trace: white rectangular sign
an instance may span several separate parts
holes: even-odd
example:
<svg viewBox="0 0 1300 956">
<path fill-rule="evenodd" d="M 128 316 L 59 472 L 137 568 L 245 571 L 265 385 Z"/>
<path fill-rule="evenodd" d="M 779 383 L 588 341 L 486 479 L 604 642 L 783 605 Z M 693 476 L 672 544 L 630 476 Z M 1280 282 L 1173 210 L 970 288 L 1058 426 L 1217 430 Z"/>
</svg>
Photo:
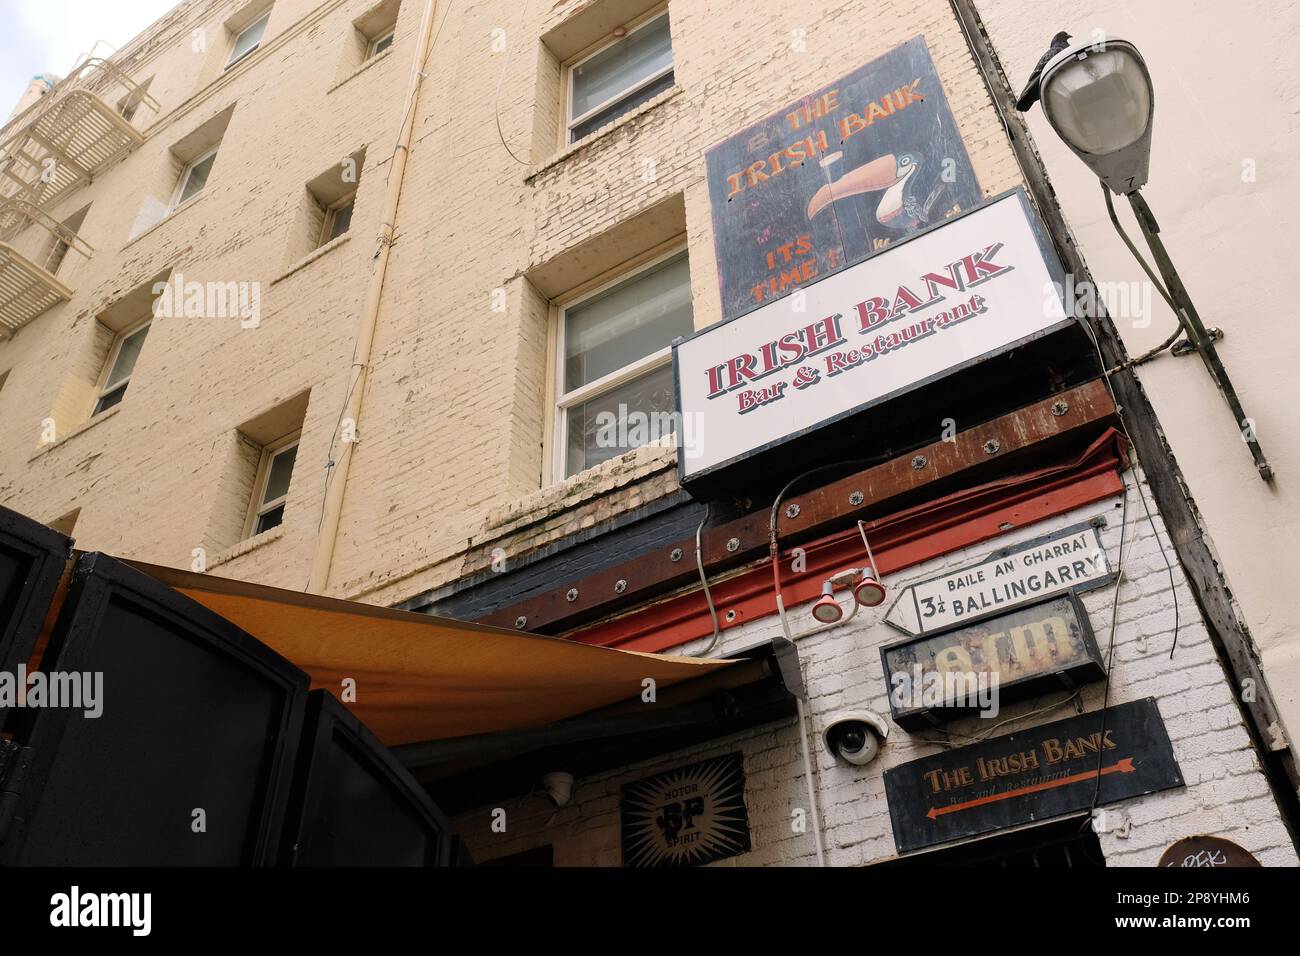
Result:
<svg viewBox="0 0 1300 956">
<path fill-rule="evenodd" d="M 996 552 L 984 561 L 955 572 L 912 585 L 903 590 L 887 612 L 885 621 L 911 634 L 920 635 L 1009 610 L 1071 589 L 1083 591 L 1111 580 L 1111 567 L 1096 526 L 1069 529 L 1013 548 Z"/>
<path fill-rule="evenodd" d="M 684 481 L 867 407 L 1057 327 L 1066 321 L 1059 290 L 1060 270 L 1042 242 L 1022 190 L 1018 189 L 788 296 L 700 332 L 673 346 L 679 410 L 686 428 L 679 428 L 679 470 Z"/>
</svg>

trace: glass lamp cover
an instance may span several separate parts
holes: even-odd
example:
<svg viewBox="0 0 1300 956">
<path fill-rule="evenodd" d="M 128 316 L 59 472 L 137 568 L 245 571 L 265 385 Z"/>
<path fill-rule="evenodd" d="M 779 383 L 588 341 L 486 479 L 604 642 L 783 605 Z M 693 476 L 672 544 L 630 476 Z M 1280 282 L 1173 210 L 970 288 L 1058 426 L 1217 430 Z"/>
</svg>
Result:
<svg viewBox="0 0 1300 956">
<path fill-rule="evenodd" d="M 1043 99 L 1049 119 L 1063 138 L 1077 149 L 1093 155 L 1104 155 L 1124 149 L 1140 139 L 1146 131 L 1150 121 L 1152 92 L 1149 78 L 1141 62 L 1126 49 L 1115 45 L 1100 52 L 1088 51 L 1085 58 L 1071 58 L 1050 74 Z"/>
</svg>

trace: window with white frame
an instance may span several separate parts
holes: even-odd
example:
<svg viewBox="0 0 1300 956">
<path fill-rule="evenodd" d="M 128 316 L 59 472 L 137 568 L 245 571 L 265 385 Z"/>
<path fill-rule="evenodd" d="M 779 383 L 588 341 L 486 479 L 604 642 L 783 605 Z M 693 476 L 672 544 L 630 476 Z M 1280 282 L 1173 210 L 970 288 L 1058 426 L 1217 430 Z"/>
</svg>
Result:
<svg viewBox="0 0 1300 956">
<path fill-rule="evenodd" d="M 235 37 L 226 67 L 228 69 L 257 49 L 265 32 L 270 14 L 269 10 L 256 20 L 238 32 Z"/>
<path fill-rule="evenodd" d="M 181 174 L 171 206 L 173 211 L 192 199 L 202 191 L 208 180 L 218 152 L 218 148 L 213 148 L 185 167 Z"/>
<path fill-rule="evenodd" d="M 299 435 L 295 434 L 266 447 L 263 452 L 249 518 L 248 536 L 255 536 L 278 526 L 282 523 L 299 440 Z"/>
<path fill-rule="evenodd" d="M 324 245 L 338 238 L 348 232 L 353 212 L 355 197 L 355 193 L 333 205 L 326 210 L 319 245 Z"/>
<path fill-rule="evenodd" d="M 560 310 L 557 339 L 556 407 L 554 475 L 558 481 L 649 442 L 666 439 L 673 431 L 674 394 L 670 342 L 693 331 L 693 318 L 688 260 L 684 250 L 652 262 L 630 275 L 569 303 Z"/>
<path fill-rule="evenodd" d="M 389 29 L 386 33 L 378 37 L 371 42 L 369 46 L 367 58 L 368 59 L 378 55 L 391 47 L 394 41 L 395 29 Z"/>
<path fill-rule="evenodd" d="M 667 10 L 628 31 L 626 35 L 575 62 L 568 68 L 567 141 L 574 142 L 610 123 L 672 87 L 674 81 L 671 39 Z"/>
<path fill-rule="evenodd" d="M 118 336 L 110 350 L 97 399 L 92 412 L 92 417 L 119 404 L 123 399 L 149 329 L 149 322 L 147 321 Z"/>
</svg>

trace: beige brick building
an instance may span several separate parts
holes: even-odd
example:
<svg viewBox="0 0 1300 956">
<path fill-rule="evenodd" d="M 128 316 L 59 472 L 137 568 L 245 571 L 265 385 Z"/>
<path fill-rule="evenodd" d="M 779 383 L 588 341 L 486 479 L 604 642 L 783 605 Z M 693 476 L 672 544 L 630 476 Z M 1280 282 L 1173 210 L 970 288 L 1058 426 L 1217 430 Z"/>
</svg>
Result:
<svg viewBox="0 0 1300 956">
<path fill-rule="evenodd" d="M 686 256 L 689 327 L 700 331 L 724 319 L 705 151 L 784 106 L 921 35 L 984 199 L 1033 185 L 973 51 L 971 31 L 946 0 L 907 3 L 815 0 L 799 5 L 591 0 L 525 3 L 394 0 L 187 0 L 110 59 L 55 87 L 0 133 L 6 143 L 75 91 L 90 90 L 115 116 L 95 127 L 118 156 L 50 199 L 28 178 L 42 221 L 20 218 L 5 243 L 46 272 L 39 289 L 65 301 L 23 313 L 0 351 L 0 503 L 68 531 L 81 548 L 295 590 L 307 589 L 322 559 L 327 575 L 313 589 L 349 600 L 483 618 L 514 606 L 497 591 L 465 599 L 490 580 L 519 581 L 519 594 L 564 593 L 571 582 L 544 561 L 590 545 L 599 568 L 603 534 L 670 511 L 685 500 L 670 443 L 642 445 L 586 469 L 566 427 L 570 400 L 560 334 L 592 294 Z M 1137 482 L 1018 528 L 1008 541 L 963 547 L 907 564 L 897 583 L 920 581 L 1011 544 L 1112 514 L 1104 542 L 1117 563 L 1122 494 L 1137 562 L 1125 578 L 1110 704 L 1156 698 L 1187 786 L 1126 805 L 1135 832 L 1103 831 L 1100 844 L 1111 863 L 1153 864 L 1165 845 L 1189 833 L 1224 833 L 1267 863 L 1295 865 L 1296 856 L 1233 684 L 1184 569 L 1157 559 L 1175 548 L 1142 523 Z M 495 857 L 554 842 L 557 863 L 618 863 L 617 787 L 665 762 L 580 781 L 576 802 L 557 820 L 533 806 L 504 838 L 486 823 L 492 806 L 462 816 L 463 835 L 478 857 Z M 754 849 L 742 865 L 815 860 L 812 839 L 788 826 L 792 810 L 806 807 L 795 731 L 788 723 L 724 745 L 746 753 Z M 822 751 L 816 771 L 831 864 L 866 864 L 895 856 L 879 765 L 847 770 Z M 891 634 L 878 620 L 812 639 L 805 660 L 813 725 L 842 708 L 889 709 L 877 649 Z M 574 92 L 582 65 L 627 42 L 670 43 L 670 62 L 609 115 L 599 92 Z M 724 653 L 781 632 L 771 610 L 728 618 Z M 895 766 L 936 749 L 896 731 L 884 765 Z M 1092 591 L 1085 604 L 1101 641 L 1111 609 L 1111 591 Z M 1170 637 L 1175 593 L 1185 629 L 1175 660 L 1148 649 Z M 368 293 L 378 295 L 372 348 L 354 356 Z M 428 54 L 412 110 L 403 105 L 427 24 Z M 546 629 L 564 634 L 611 618 L 613 607 Z M 1038 708 L 1020 705 L 1003 733 L 1034 725 Z M 723 508 L 765 515 L 771 496 Z M 391 186 L 401 185 L 395 221 L 384 223 Z M 1087 689 L 1081 705 L 1103 707 L 1100 684 Z M 335 534 L 328 489 L 342 494 Z M 955 412 L 959 432 L 982 425 Z M 410 119 L 410 151 L 395 149 Z M 666 587 L 647 604 L 694 587 Z"/>
</svg>

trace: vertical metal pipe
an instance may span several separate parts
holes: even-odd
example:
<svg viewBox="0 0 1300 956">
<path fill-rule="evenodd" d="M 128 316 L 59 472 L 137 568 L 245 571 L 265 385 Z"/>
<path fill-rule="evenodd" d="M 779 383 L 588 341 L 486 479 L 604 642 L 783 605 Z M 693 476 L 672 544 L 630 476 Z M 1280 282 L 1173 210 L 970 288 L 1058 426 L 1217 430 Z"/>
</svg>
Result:
<svg viewBox="0 0 1300 956">
<path fill-rule="evenodd" d="M 359 419 L 371 359 L 380 303 L 395 229 L 395 221 L 408 158 L 425 64 L 432 40 L 436 0 L 426 0 L 420 26 L 406 94 L 402 102 L 402 120 L 389 174 L 374 265 L 359 321 L 350 368 L 348 391 L 340 422 L 350 420 L 358 426 L 355 434 L 359 437 Z M 333 558 L 353 449 L 354 441 L 338 442 L 336 454 L 332 453 L 332 471 L 328 474 L 317 540 L 306 590 L 312 593 L 325 593 Z M 338 441 L 338 431 L 331 438 L 332 445 Z"/>
</svg>

